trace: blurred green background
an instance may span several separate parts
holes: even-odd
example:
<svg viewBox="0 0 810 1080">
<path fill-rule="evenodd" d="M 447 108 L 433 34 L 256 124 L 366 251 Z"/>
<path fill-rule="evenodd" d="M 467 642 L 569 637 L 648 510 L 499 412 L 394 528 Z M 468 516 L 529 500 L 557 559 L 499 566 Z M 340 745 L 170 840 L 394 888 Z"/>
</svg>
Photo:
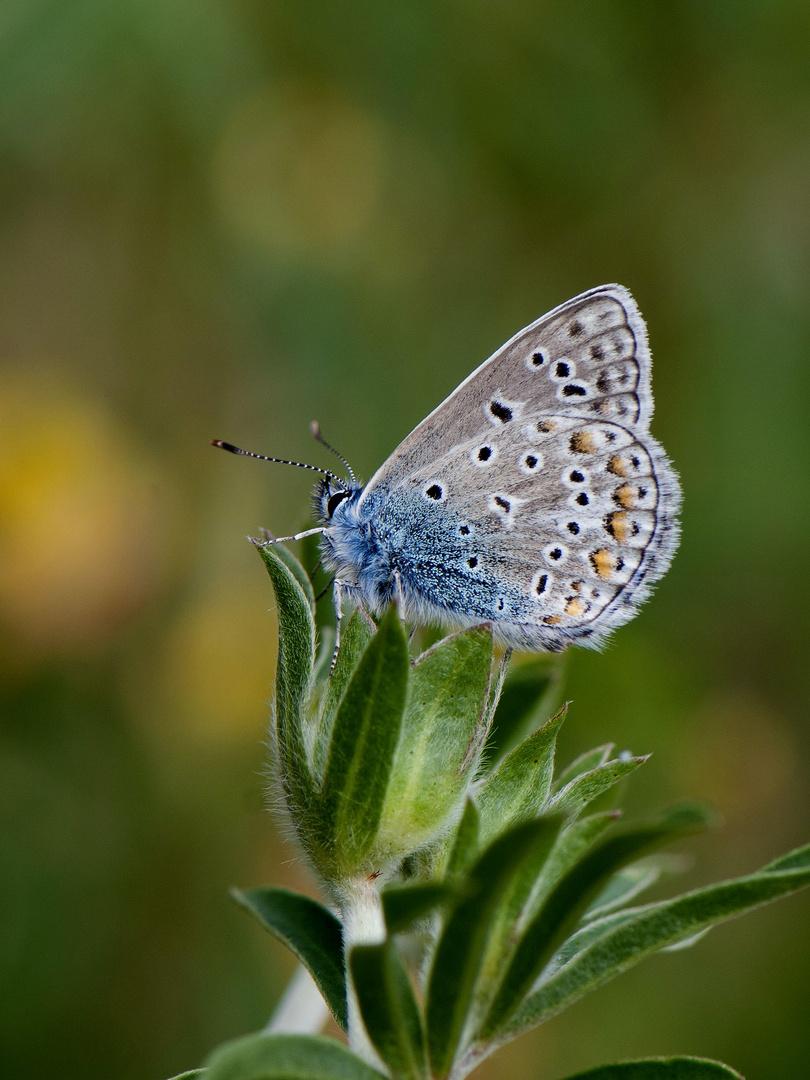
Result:
<svg viewBox="0 0 810 1080">
<path fill-rule="evenodd" d="M 724 814 L 725 828 L 692 845 L 688 885 L 747 871 L 810 838 L 808 692 L 810 477 L 810 9 L 805 0 L 538 2 L 235 0 L 4 0 L 0 9 L 0 693 L 2 697 L 0 823 L 0 1075 L 18 1080 L 158 1080 L 195 1065 L 216 1042 L 263 1025 L 293 965 L 227 898 L 227 886 L 278 883 L 314 891 L 304 866 L 263 808 L 263 740 L 275 645 L 269 581 L 243 536 L 264 524 L 280 535 L 306 522 L 310 480 L 300 471 L 229 458 L 206 445 L 217 436 L 266 453 L 326 463 L 307 430 L 313 418 L 366 478 L 406 433 L 503 340 L 551 307 L 605 280 L 627 284 L 647 315 L 655 357 L 656 433 L 672 455 L 686 490 L 683 548 L 653 600 L 601 655 L 577 651 L 568 656 L 566 694 L 574 700 L 562 751 L 569 755 L 605 740 L 655 755 L 631 790 L 635 808 L 704 795 Z M 718 930 L 692 951 L 655 959 L 486 1063 L 481 1078 L 554 1078 L 610 1059 L 673 1052 L 719 1056 L 753 1078 L 805 1080 L 810 1073 L 810 903 L 802 896 Z"/>
</svg>

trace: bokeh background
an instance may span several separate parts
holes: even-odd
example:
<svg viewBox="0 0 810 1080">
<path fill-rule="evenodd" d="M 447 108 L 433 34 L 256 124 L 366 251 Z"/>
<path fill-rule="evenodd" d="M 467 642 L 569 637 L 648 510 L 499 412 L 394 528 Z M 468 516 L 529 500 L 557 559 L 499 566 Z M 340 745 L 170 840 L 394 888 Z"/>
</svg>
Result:
<svg viewBox="0 0 810 1080">
<path fill-rule="evenodd" d="M 0 1074 L 17 1079 L 159 1080 L 196 1064 L 215 1043 L 263 1025 L 293 964 L 227 897 L 227 886 L 278 883 L 313 891 L 307 872 L 263 808 L 262 744 L 276 643 L 268 579 L 243 537 L 263 524 L 280 534 L 307 521 L 309 480 L 303 472 L 229 458 L 207 446 L 217 436 L 266 453 L 328 463 L 307 432 L 313 417 L 366 478 L 427 412 L 509 335 L 557 303 L 606 280 L 629 285 L 647 316 L 655 358 L 656 432 L 681 470 L 686 495 L 683 548 L 653 600 L 601 656 L 579 651 L 567 657 L 566 694 L 575 700 L 562 748 L 569 755 L 606 740 L 654 755 L 630 793 L 638 810 L 686 796 L 706 796 L 725 816 L 724 829 L 691 845 L 686 885 L 744 872 L 809 839 L 810 402 L 810 8 L 804 0 L 572 0 L 401 0 L 391 5 L 358 0 L 4 0 L 0 12 L 0 753 Z M 804 1080 L 810 1073 L 810 901 L 799 896 L 718 930 L 693 950 L 655 959 L 495 1057 L 479 1075 L 549 1080 L 609 1059 L 679 1051 L 723 1058 L 753 1079 Z"/>
</svg>

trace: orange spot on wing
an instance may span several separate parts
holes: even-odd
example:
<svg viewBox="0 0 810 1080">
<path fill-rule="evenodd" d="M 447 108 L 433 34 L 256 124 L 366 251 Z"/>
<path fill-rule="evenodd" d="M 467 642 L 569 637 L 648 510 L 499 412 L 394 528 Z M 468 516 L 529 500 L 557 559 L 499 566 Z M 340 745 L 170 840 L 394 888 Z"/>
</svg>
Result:
<svg viewBox="0 0 810 1080">
<path fill-rule="evenodd" d="M 609 579 L 615 567 L 615 557 L 607 548 L 603 548 L 590 554 L 590 560 L 596 573 L 604 579 Z"/>
<path fill-rule="evenodd" d="M 549 625 L 558 625 L 561 621 L 561 616 L 555 615 L 544 617 L 543 622 Z"/>
<path fill-rule="evenodd" d="M 571 437 L 570 444 L 572 451 L 580 453 L 593 453 L 597 448 L 597 443 L 592 433 L 583 430 L 574 433 Z"/>
<path fill-rule="evenodd" d="M 607 471 L 617 476 L 623 477 L 627 475 L 626 465 L 623 459 L 618 455 L 613 455 L 610 459 L 607 465 Z"/>
<path fill-rule="evenodd" d="M 575 597 L 571 597 L 566 605 L 565 612 L 568 616 L 577 617 L 583 614 L 586 609 L 586 605 L 584 601 Z"/>
<path fill-rule="evenodd" d="M 620 543 L 625 543 L 627 539 L 629 531 L 629 520 L 626 510 L 612 512 L 608 517 L 606 523 L 606 528 L 615 539 Z"/>
<path fill-rule="evenodd" d="M 624 509 L 630 509 L 634 507 L 635 503 L 635 490 L 631 484 L 622 484 L 614 493 L 614 498 Z"/>
</svg>

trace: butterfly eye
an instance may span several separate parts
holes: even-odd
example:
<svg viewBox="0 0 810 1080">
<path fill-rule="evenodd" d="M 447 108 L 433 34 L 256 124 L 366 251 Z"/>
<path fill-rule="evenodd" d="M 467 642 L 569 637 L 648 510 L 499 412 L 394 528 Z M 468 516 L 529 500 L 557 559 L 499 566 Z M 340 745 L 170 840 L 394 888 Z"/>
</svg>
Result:
<svg viewBox="0 0 810 1080">
<path fill-rule="evenodd" d="M 349 496 L 349 493 L 345 491 L 340 491 L 330 496 L 330 497 L 327 503 L 326 511 L 328 519 L 331 519 L 340 503 Z"/>
</svg>

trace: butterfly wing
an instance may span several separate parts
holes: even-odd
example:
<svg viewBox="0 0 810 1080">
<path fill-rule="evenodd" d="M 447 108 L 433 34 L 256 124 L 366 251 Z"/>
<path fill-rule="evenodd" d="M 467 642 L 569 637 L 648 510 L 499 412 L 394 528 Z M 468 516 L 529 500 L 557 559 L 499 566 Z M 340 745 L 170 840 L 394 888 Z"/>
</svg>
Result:
<svg viewBox="0 0 810 1080">
<path fill-rule="evenodd" d="M 678 481 L 664 453 L 647 430 L 652 408 L 649 353 L 643 321 L 627 290 L 613 284 L 589 292 L 566 303 L 516 335 L 477 370 L 404 440 L 369 483 L 361 501 L 370 500 L 381 529 L 404 537 L 405 565 L 418 565 L 418 574 L 403 578 L 410 610 L 418 616 L 463 624 L 489 618 L 505 643 L 527 648 L 559 648 L 582 637 L 596 644 L 610 629 L 630 619 L 652 583 L 664 573 L 677 544 Z"/>
</svg>

